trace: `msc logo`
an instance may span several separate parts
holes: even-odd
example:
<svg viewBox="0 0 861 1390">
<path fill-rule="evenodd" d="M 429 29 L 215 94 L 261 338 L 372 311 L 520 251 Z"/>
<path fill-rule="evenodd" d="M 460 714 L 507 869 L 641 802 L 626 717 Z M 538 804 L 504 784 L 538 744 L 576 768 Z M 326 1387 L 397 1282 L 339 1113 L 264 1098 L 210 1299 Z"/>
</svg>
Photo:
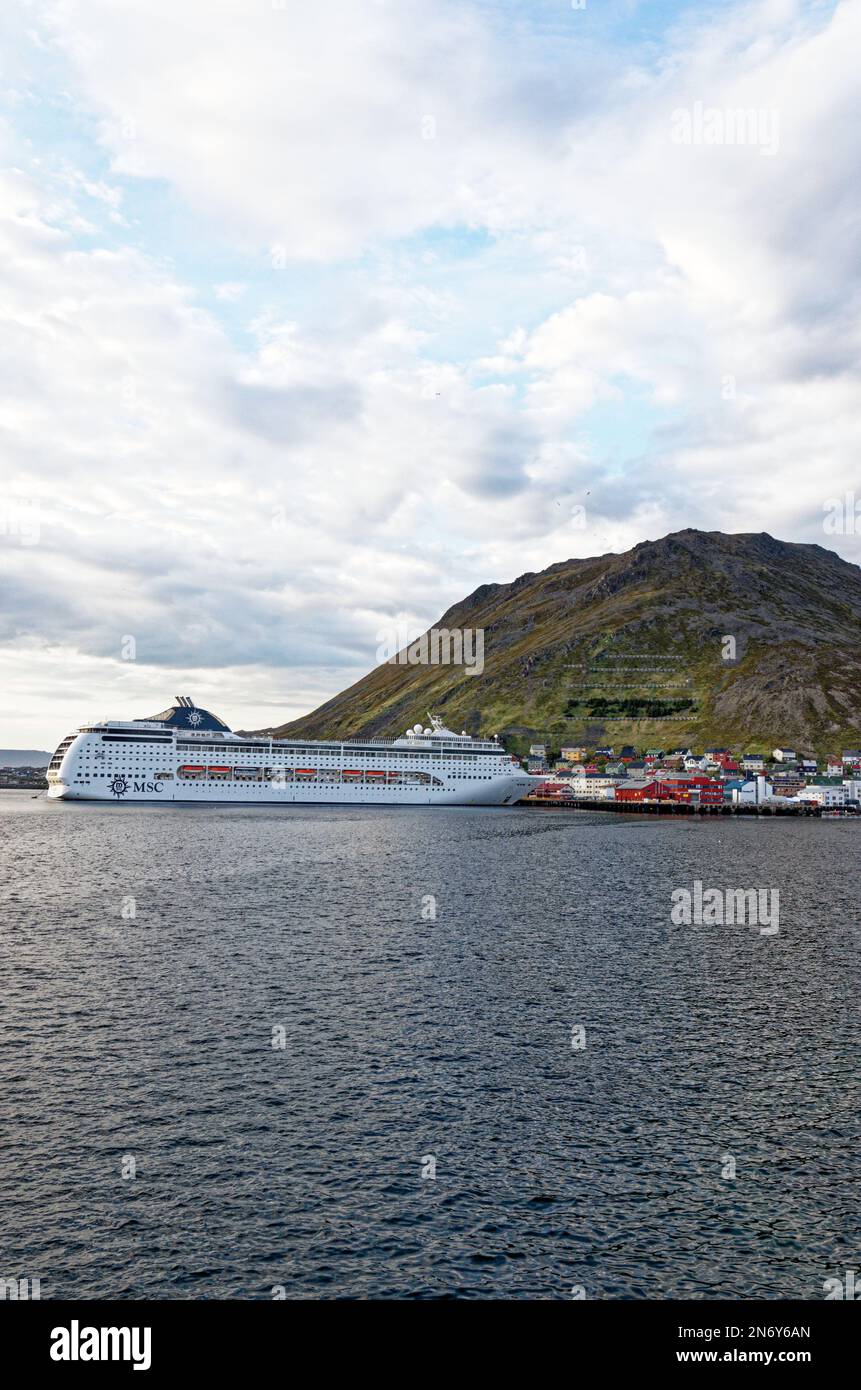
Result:
<svg viewBox="0 0 861 1390">
<path fill-rule="evenodd" d="M 110 784 L 110 790 L 115 797 L 121 798 L 131 790 L 136 793 L 161 793 L 163 789 L 163 783 L 159 781 L 134 781 L 131 785 L 125 777 L 117 776 Z"/>
</svg>

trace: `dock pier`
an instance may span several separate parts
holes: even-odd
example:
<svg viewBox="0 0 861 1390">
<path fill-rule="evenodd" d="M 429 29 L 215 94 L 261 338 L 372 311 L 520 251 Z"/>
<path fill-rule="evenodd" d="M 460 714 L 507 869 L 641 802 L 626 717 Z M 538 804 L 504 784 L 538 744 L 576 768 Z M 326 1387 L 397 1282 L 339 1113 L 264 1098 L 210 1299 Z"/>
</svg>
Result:
<svg viewBox="0 0 861 1390">
<path fill-rule="evenodd" d="M 757 804 L 745 804 L 703 805 L 668 801 L 664 802 L 618 802 L 611 800 L 588 798 L 575 798 L 560 800 L 526 798 L 517 804 L 538 808 L 580 810 L 642 815 L 741 816 L 820 817 L 821 808 L 815 804 L 778 806 L 774 804 L 780 798 L 773 798 L 766 802 Z"/>
</svg>

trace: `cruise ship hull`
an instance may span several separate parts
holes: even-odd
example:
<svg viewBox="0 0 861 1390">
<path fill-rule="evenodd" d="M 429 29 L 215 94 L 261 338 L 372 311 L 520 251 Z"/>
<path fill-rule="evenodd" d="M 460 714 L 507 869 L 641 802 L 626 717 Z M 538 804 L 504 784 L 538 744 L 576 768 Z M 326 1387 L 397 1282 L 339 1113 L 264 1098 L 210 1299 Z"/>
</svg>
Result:
<svg viewBox="0 0 861 1390">
<path fill-rule="evenodd" d="M 496 785 L 477 791 L 462 789 L 441 789 L 428 792 L 397 790 L 390 788 L 318 787 L 314 788 L 274 789 L 265 786 L 236 790 L 206 787 L 177 793 L 174 788 L 132 791 L 119 797 L 85 788 L 50 787 L 47 794 L 49 800 L 110 803 L 135 803 L 197 805 L 207 804 L 278 805 L 475 806 L 502 806 L 514 804 L 531 790 L 535 779 L 501 778 Z"/>
</svg>

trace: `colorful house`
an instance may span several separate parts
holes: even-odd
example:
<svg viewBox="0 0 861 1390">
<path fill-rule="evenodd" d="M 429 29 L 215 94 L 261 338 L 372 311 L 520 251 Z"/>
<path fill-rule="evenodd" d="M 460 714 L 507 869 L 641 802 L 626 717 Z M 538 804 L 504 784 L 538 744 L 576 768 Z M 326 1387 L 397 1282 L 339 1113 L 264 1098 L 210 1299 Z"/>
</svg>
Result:
<svg viewBox="0 0 861 1390">
<path fill-rule="evenodd" d="M 560 751 L 560 760 L 567 763 L 577 763 L 585 760 L 588 750 L 585 746 L 563 746 Z"/>
<path fill-rule="evenodd" d="M 772 779 L 773 791 L 774 796 L 789 797 L 795 797 L 805 787 L 805 779 L 801 774 L 795 771 L 774 772 Z"/>
</svg>

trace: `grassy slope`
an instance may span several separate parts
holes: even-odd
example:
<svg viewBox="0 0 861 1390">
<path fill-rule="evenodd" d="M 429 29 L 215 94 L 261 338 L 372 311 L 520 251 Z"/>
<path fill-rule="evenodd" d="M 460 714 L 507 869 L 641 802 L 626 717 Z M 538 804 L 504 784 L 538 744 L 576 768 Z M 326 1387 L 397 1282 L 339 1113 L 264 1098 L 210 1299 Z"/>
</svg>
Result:
<svg viewBox="0 0 861 1390">
<path fill-rule="evenodd" d="M 555 746 L 566 741 L 668 746 L 680 744 L 772 747 L 789 742 L 819 754 L 861 742 L 861 663 L 857 652 L 861 622 L 861 571 L 820 547 L 784 544 L 766 536 L 734 536 L 686 531 L 620 555 L 564 562 L 509 584 L 484 586 L 444 615 L 437 627 L 485 628 L 485 670 L 472 677 L 461 667 L 383 665 L 306 717 L 280 727 L 280 734 L 343 737 L 360 733 L 397 734 L 432 708 L 453 728 L 505 733 L 512 747 L 521 749 L 536 736 Z M 587 713 L 595 699 L 627 696 L 689 699 L 696 708 L 682 718 L 603 718 Z M 728 664 L 721 657 L 723 635 L 736 637 L 738 660 Z M 657 690 L 662 682 L 690 680 L 678 690 Z M 649 669 L 664 663 L 671 671 Z"/>
</svg>

